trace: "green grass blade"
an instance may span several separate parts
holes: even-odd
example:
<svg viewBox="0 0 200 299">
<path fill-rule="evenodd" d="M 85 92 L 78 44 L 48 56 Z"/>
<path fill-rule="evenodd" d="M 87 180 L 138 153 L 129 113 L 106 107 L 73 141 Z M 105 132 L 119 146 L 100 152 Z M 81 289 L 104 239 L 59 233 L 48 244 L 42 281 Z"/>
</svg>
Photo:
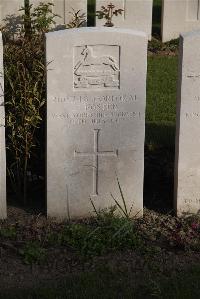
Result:
<svg viewBox="0 0 200 299">
<path fill-rule="evenodd" d="M 122 189 L 118 178 L 117 176 L 117 181 L 120 192 L 120 193 L 123 203 L 126 215 L 127 217 L 128 215 L 128 213 L 126 204 Z"/>
</svg>

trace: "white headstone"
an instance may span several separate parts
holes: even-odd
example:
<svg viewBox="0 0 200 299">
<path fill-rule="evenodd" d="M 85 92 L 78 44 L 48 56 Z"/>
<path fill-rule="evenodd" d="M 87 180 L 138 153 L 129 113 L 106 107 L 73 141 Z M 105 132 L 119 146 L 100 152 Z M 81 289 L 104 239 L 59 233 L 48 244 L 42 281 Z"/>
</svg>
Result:
<svg viewBox="0 0 200 299">
<path fill-rule="evenodd" d="M 89 216 L 93 210 L 90 197 L 97 208 L 108 208 L 115 205 L 113 197 L 122 205 L 117 179 L 118 178 L 125 198 L 128 211 L 131 210 L 131 214 L 141 216 L 143 212 L 143 177 L 146 87 L 147 51 L 147 38 L 144 33 L 126 29 L 94 28 L 82 28 L 50 33 L 46 34 L 47 42 L 46 47 L 47 63 L 51 62 L 48 67 L 47 78 L 47 211 L 49 216 L 66 219 L 69 215 L 73 218 Z"/>
<path fill-rule="evenodd" d="M 188 32 L 193 30 L 200 29 L 200 0 L 163 0 L 162 17 L 162 41 L 165 42 L 169 41 L 169 40 L 178 38 L 181 32 Z"/>
<path fill-rule="evenodd" d="M 183 34 L 181 37 L 180 48 L 179 84 L 179 91 L 177 105 L 177 122 L 176 145 L 175 181 L 175 205 L 178 215 L 182 215 L 185 213 L 195 213 L 200 212 L 200 134 L 200 50 L 200 31 L 195 31 L 197 32 Z"/>
<path fill-rule="evenodd" d="M 111 3 L 115 5 L 115 9 L 123 9 L 122 15 L 114 16 L 113 18 L 113 22 L 116 27 L 129 28 L 136 30 L 144 31 L 148 36 L 149 39 L 151 39 L 152 25 L 152 11 L 153 1 L 151 0 L 114 0 L 110 1 L 102 0 L 96 0 L 96 11 L 100 11 L 101 10 L 101 6 L 106 6 Z M 106 23 L 105 19 L 100 19 L 96 18 L 96 26 L 102 26 Z"/>
<path fill-rule="evenodd" d="M 68 24 L 72 19 L 72 13 L 80 10 L 80 15 L 83 14 L 85 14 L 85 19 L 87 22 L 87 0 L 42 0 L 44 1 L 38 0 L 30 0 L 30 4 L 31 2 L 34 6 L 39 4 L 41 2 L 46 3 L 50 3 L 54 4 L 53 8 L 53 12 L 59 16 L 56 20 L 57 25 Z"/>
<path fill-rule="evenodd" d="M 4 97 L 4 85 L 3 64 L 3 48 L 2 35 L 0 32 L 0 170 L 1 168 L 0 177 L 0 219 L 5 219 L 7 216 L 6 195 L 6 154 L 5 135 L 5 118 Z"/>
<path fill-rule="evenodd" d="M 8 16 L 14 15 L 17 16 L 20 14 L 19 9 L 21 9 L 24 5 L 24 0 L 0 0 L 0 20 L 1 22 Z"/>
</svg>

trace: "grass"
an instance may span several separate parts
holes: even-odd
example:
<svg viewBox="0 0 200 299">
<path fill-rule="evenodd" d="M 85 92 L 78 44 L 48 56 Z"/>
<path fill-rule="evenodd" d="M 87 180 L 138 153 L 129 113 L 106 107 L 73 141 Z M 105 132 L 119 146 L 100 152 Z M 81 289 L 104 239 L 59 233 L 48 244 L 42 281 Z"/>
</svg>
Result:
<svg viewBox="0 0 200 299">
<path fill-rule="evenodd" d="M 39 264 L 45 261 L 46 258 L 45 249 L 40 246 L 39 242 L 33 241 L 35 242 L 27 242 L 24 248 L 18 252 L 22 255 L 24 263 L 27 264 L 31 265 L 34 264 Z"/>
<path fill-rule="evenodd" d="M 86 224 L 82 223 L 77 223 L 67 224 L 60 233 L 53 233 L 48 236 L 48 244 L 59 244 L 63 246 L 69 246 L 74 249 L 77 254 L 83 258 L 88 258 L 105 254 L 119 250 L 143 248 L 143 243 L 139 235 L 133 222 L 125 217 L 120 217 L 115 215 L 116 207 L 107 210 L 99 211 L 98 216 L 92 220 L 94 221 Z"/>
<path fill-rule="evenodd" d="M 175 123 L 176 101 L 176 94 L 178 71 L 177 73 L 178 65 L 178 58 L 176 57 L 153 56 L 148 58 L 148 66 L 147 89 L 147 102 L 146 121 L 157 122 L 170 122 Z"/>
<path fill-rule="evenodd" d="M 15 290 L 14 296 L 9 292 L 0 293 L 0 299 L 9 299 L 13 298 L 18 299 L 44 299 L 85 298 L 102 298 L 106 299 L 117 298 L 136 298 L 141 299 L 145 298 L 182 299 L 195 299 L 200 297 L 200 267 L 191 268 L 186 272 L 180 273 L 176 273 L 170 278 L 163 278 L 151 273 L 148 274 L 145 280 L 141 277 L 135 280 L 135 275 L 127 271 L 121 271 L 113 272 L 106 266 L 102 269 L 89 273 L 73 274 L 66 278 L 65 281 L 54 286 L 48 287 L 48 286 L 36 289 L 28 290 L 25 291 Z"/>
<path fill-rule="evenodd" d="M 156 55 L 148 57 L 148 65 L 147 88 L 147 96 L 146 119 L 146 143 L 152 143 L 164 145 L 174 145 L 175 124 L 176 114 L 176 91 L 177 87 L 178 67 L 178 60 L 177 56 L 154 56 Z"/>
</svg>

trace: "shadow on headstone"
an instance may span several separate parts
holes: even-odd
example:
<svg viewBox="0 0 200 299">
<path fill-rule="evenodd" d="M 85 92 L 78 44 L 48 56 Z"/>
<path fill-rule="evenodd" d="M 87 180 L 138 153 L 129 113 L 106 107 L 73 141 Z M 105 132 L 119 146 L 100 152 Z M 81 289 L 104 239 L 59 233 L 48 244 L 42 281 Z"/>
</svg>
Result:
<svg viewBox="0 0 200 299">
<path fill-rule="evenodd" d="M 173 209 L 173 203 L 174 165 L 174 161 L 175 124 L 173 123 L 165 123 L 147 122 L 146 125 L 145 167 L 144 174 L 144 206 L 148 208 L 157 212 L 166 213 L 170 213 Z"/>
</svg>

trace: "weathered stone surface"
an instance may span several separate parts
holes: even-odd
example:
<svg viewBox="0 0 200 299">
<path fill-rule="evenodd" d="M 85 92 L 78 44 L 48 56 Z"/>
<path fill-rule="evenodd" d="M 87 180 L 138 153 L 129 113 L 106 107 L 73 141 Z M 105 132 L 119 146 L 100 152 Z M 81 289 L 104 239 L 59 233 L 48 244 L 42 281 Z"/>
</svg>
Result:
<svg viewBox="0 0 200 299">
<path fill-rule="evenodd" d="M 1 171 L 0 176 L 0 219 L 4 219 L 7 217 L 6 196 L 6 156 L 5 135 L 5 118 L 4 97 L 4 86 L 3 65 L 3 47 L 2 36 L 0 32 L 0 74 L 1 72 L 0 79 L 0 167 Z"/>
<path fill-rule="evenodd" d="M 179 89 L 177 105 L 177 122 L 176 145 L 175 181 L 175 205 L 178 215 L 200 212 L 200 149 L 200 72 L 200 31 L 195 31 L 197 32 L 183 34 L 181 37 L 180 52 L 179 81 Z"/>
<path fill-rule="evenodd" d="M 145 118 L 147 39 L 144 33 L 122 29 L 96 28 L 86 28 L 49 33 L 46 35 L 47 41 L 46 48 L 47 62 L 51 62 L 47 74 L 47 211 L 49 216 L 64 218 L 69 216 L 73 218 L 90 216 L 93 210 L 90 197 L 96 208 L 106 208 L 115 205 L 111 193 L 122 205 L 122 201 L 117 183 L 117 177 L 121 185 L 128 209 L 132 215 L 142 215 L 143 207 L 143 171 Z"/>
<path fill-rule="evenodd" d="M 24 0 L 0 0 L 0 21 L 4 20 L 7 16 L 15 15 L 16 16 L 20 14 L 19 9 L 23 7 L 24 5 Z"/>
<path fill-rule="evenodd" d="M 87 21 L 87 0 L 44 0 L 43 3 L 50 3 L 54 4 L 53 8 L 53 12 L 58 15 L 60 16 L 56 18 L 56 21 L 57 25 L 62 25 L 67 24 L 71 21 L 72 17 L 73 10 L 76 12 L 80 10 L 80 14 L 85 14 L 85 18 Z M 30 0 L 31 3 L 35 5 L 37 5 L 42 1 L 40 0 Z"/>
<path fill-rule="evenodd" d="M 183 32 L 188 32 L 200 28 L 200 1 L 198 0 L 163 0 L 162 17 L 162 41 L 164 42 L 168 41 L 172 39 L 178 38 L 180 33 Z"/>
<path fill-rule="evenodd" d="M 102 5 L 107 6 L 110 2 L 115 5 L 116 9 L 123 9 L 124 11 L 121 16 L 119 14 L 116 18 L 116 16 L 113 17 L 113 22 L 116 27 L 129 28 L 136 30 L 144 31 L 148 36 L 149 39 L 151 39 L 152 23 L 152 11 L 153 1 L 151 0 L 115 0 L 111 1 L 101 0 L 96 0 L 96 10 L 100 10 Z M 96 25 L 98 26 L 102 26 L 106 23 L 105 19 L 100 19 L 96 18 Z"/>
</svg>

